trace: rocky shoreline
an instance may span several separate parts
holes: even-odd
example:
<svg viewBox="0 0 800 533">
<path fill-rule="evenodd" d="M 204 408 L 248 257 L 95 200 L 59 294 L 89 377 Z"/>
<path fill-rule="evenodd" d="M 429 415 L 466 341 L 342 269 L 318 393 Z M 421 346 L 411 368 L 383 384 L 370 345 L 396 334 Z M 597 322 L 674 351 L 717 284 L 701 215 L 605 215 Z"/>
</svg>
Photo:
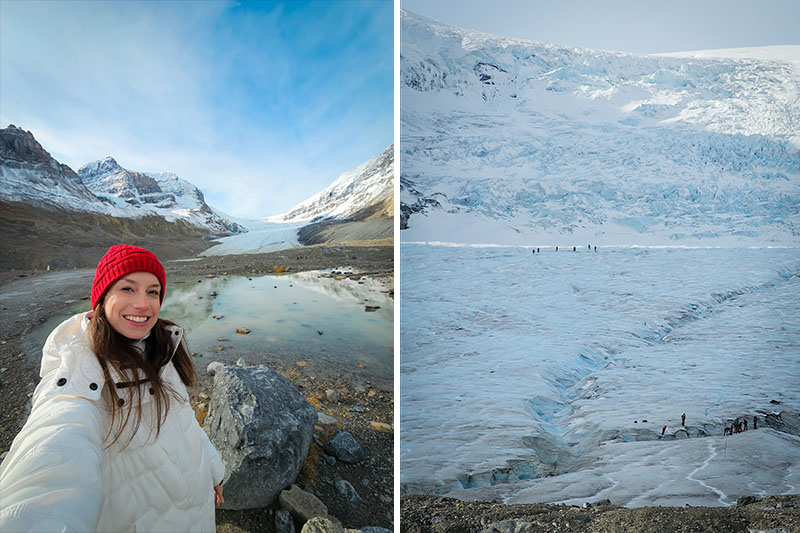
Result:
<svg viewBox="0 0 800 533">
<path fill-rule="evenodd" d="M 393 392 L 391 388 L 370 383 L 354 383 L 333 375 L 327 379 L 304 372 L 302 367 L 276 366 L 272 368 L 287 377 L 317 411 L 336 419 L 335 423 L 320 426 L 297 482 L 302 488 L 316 495 L 347 528 L 378 526 L 391 529 L 393 520 Z M 26 354 L 25 335 L 54 315 L 62 305 L 88 298 L 94 271 L 90 269 L 63 271 L 0 271 L 0 391 L 3 395 L 5 408 L 0 411 L 0 456 L 7 450 L 27 417 L 30 397 L 38 381 L 38 365 L 25 361 L 38 356 L 30 348 Z M 333 246 L 317 245 L 270 253 L 207 257 L 196 259 L 165 262 L 168 283 L 171 275 L 265 274 L 280 271 L 306 271 L 348 267 L 355 272 L 389 283 L 393 280 L 393 246 Z M 276 502 L 271 508 L 240 511 L 217 511 L 218 531 L 228 533 L 256 531 L 276 531 L 274 517 L 278 507 Z M 333 462 L 321 449 L 337 431 L 347 431 L 357 439 L 365 451 L 365 458 L 357 463 Z M 213 378 L 205 375 L 192 391 L 192 402 L 199 419 L 206 415 L 201 410 L 212 390 Z M 353 501 L 351 494 L 343 494 L 339 480 L 345 480 L 356 490 L 360 501 Z M 206 368 L 197 368 L 202 376 Z"/>
<path fill-rule="evenodd" d="M 400 531 L 406 533 L 465 533 L 470 532 L 503 533 L 598 532 L 615 533 L 631 532 L 650 533 L 675 532 L 800 532 L 800 495 L 786 495 L 761 498 L 751 496 L 740 498 L 736 505 L 728 507 L 655 507 L 625 508 L 612 505 L 606 500 L 580 507 L 561 504 L 520 504 L 510 505 L 494 502 L 465 501 L 429 495 L 402 495 L 400 504 Z"/>
</svg>

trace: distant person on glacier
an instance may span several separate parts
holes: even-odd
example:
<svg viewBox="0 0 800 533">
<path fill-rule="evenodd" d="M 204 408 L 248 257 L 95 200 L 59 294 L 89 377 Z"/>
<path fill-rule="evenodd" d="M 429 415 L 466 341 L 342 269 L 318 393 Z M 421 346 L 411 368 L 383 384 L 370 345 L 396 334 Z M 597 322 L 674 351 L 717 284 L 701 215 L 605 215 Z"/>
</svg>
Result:
<svg viewBox="0 0 800 533">
<path fill-rule="evenodd" d="M 753 429 L 756 430 L 758 428 L 757 417 L 758 416 L 754 416 L 753 421 Z"/>
<path fill-rule="evenodd" d="M 681 424 L 682 426 L 686 426 L 685 425 L 686 414 L 684 412 L 681 416 L 682 423 Z"/>
<path fill-rule="evenodd" d="M 92 310 L 66 319 L 49 335 L 43 348 L 39 383 L 34 392 L 31 413 L 0 467 L 0 532 L 78 531 L 215 531 L 215 505 L 221 505 L 224 464 L 194 415 L 186 388 L 198 378 L 181 327 L 159 317 L 166 281 L 163 265 L 150 251 L 133 246 L 113 245 L 98 264 L 91 290 Z"/>
</svg>

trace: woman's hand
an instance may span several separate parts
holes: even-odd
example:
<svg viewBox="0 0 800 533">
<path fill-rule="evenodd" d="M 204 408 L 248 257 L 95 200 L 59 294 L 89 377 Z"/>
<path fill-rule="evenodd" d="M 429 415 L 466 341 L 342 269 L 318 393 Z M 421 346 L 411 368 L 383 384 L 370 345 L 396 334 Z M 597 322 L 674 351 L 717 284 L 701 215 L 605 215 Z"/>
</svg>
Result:
<svg viewBox="0 0 800 533">
<path fill-rule="evenodd" d="M 215 506 L 218 507 L 224 502 L 223 492 L 223 488 L 221 484 L 220 484 L 213 487 L 215 500 Z"/>
</svg>

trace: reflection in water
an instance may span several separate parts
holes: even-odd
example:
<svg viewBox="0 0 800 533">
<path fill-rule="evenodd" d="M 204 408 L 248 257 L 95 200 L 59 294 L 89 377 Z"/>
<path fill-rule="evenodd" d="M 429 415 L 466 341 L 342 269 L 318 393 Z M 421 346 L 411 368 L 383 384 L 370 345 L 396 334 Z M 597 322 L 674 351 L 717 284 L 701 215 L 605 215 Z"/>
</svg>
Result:
<svg viewBox="0 0 800 533">
<path fill-rule="evenodd" d="M 211 360 L 230 364 L 242 357 L 249 365 L 275 361 L 292 365 L 299 360 L 308 361 L 304 371 L 321 375 L 344 372 L 382 380 L 390 386 L 393 372 L 393 299 L 385 293 L 390 287 L 374 280 L 337 280 L 320 276 L 319 271 L 279 275 L 267 275 L 258 277 L 228 276 L 214 278 L 174 276 L 169 279 L 161 316 L 174 321 L 185 328 L 190 349 L 199 355 L 194 364 L 202 374 Z M 89 310 L 88 300 L 69 304 L 39 327 L 32 329 L 23 340 L 27 353 L 37 355 L 26 359 L 39 365 L 43 343 L 49 334 L 60 322 L 76 313 Z M 246 335 L 236 333 L 236 328 L 247 328 L 252 331 Z M 379 308 L 371 312 L 364 311 L 368 306 Z"/>
<path fill-rule="evenodd" d="M 208 278 L 178 278 L 170 283 L 161 316 L 175 321 L 185 327 L 191 350 L 202 355 L 197 365 L 202 372 L 206 361 L 217 360 L 227 363 L 235 362 L 240 357 L 250 364 L 276 360 L 289 364 L 299 360 L 349 371 L 358 370 L 359 364 L 364 366 L 363 374 L 391 380 L 393 368 L 393 300 L 385 292 L 389 287 L 373 280 L 338 280 L 322 277 L 316 272 L 254 277 L 231 276 Z M 252 330 L 248 335 L 236 334 L 236 328 L 246 328 Z M 365 311 L 367 306 L 379 308 L 373 312 Z"/>
</svg>

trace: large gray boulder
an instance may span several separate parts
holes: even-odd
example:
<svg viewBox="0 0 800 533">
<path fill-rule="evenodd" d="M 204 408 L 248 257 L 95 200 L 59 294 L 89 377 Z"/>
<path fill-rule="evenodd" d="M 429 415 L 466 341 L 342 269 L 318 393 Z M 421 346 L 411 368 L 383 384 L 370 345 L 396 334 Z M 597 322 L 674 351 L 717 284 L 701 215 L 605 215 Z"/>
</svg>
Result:
<svg viewBox="0 0 800 533">
<path fill-rule="evenodd" d="M 224 481 L 225 501 L 220 508 L 236 510 L 267 507 L 274 501 L 280 492 L 294 482 L 307 455 L 317 414 L 315 410 L 285 377 L 264 366 L 248 367 L 226 366 L 216 369 L 214 385 L 209 411 L 204 427 L 211 441 L 219 452 L 226 469 Z"/>
</svg>

